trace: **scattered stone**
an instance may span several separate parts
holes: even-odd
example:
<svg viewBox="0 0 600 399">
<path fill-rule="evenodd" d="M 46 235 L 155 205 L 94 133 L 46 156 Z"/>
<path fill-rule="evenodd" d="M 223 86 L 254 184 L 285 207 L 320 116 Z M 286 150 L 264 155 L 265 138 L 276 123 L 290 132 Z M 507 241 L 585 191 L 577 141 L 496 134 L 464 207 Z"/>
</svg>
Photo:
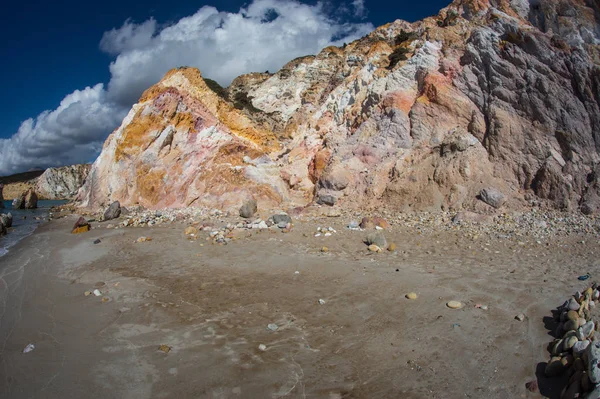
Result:
<svg viewBox="0 0 600 399">
<path fill-rule="evenodd" d="M 364 241 L 367 245 L 373 245 L 373 244 L 379 247 L 380 248 L 386 248 L 387 246 L 387 242 L 385 236 L 380 232 L 379 231 L 368 234 Z"/>
<path fill-rule="evenodd" d="M 563 351 L 565 351 L 565 352 L 569 350 L 578 342 L 578 338 L 575 336 L 570 336 L 563 341 Z"/>
<path fill-rule="evenodd" d="M 143 236 L 141 237 L 139 237 L 136 241 L 136 243 L 140 243 L 150 241 L 153 239 Z"/>
<path fill-rule="evenodd" d="M 382 252 L 382 249 L 378 246 L 374 244 L 372 244 L 368 246 L 368 250 L 371 252 L 375 252 L 377 253 Z"/>
<path fill-rule="evenodd" d="M 121 207 L 119 201 L 114 201 L 105 211 L 102 219 L 106 221 L 118 218 L 121 214 Z"/>
<path fill-rule="evenodd" d="M 503 194 L 498 190 L 494 188 L 490 187 L 482 189 L 479 195 L 479 199 L 491 206 L 495 208 L 499 208 L 505 203 L 505 198 Z"/>
<path fill-rule="evenodd" d="M 521 322 L 525 320 L 525 315 L 521 313 L 516 316 L 515 317 L 516 320 L 521 321 Z"/>
<path fill-rule="evenodd" d="M 171 351 L 172 347 L 165 344 L 163 344 L 159 346 L 158 349 L 159 350 L 165 353 L 169 353 Z"/>
<path fill-rule="evenodd" d="M 320 204 L 329 206 L 333 206 L 336 204 L 337 200 L 333 195 L 326 194 L 323 194 L 319 195 L 317 203 Z"/>
<path fill-rule="evenodd" d="M 188 226 L 184 231 L 184 234 L 187 236 L 195 236 L 198 234 L 198 230 L 196 227 L 192 226 Z"/>
<path fill-rule="evenodd" d="M 257 210 L 257 203 L 255 199 L 251 199 L 247 201 L 246 201 L 241 207 L 239 211 L 239 215 L 244 218 L 249 218 L 253 217 Z"/>
<path fill-rule="evenodd" d="M 493 221 L 493 217 L 486 215 L 478 214 L 473 212 L 467 211 L 461 211 L 456 214 L 452 219 L 452 224 L 461 224 L 467 222 L 467 223 L 488 224 Z"/>
<path fill-rule="evenodd" d="M 461 302 L 457 301 L 450 301 L 446 304 L 448 308 L 453 309 L 459 309 L 463 307 L 463 305 Z"/>
<path fill-rule="evenodd" d="M 127 307 L 123 307 L 119 309 L 120 314 L 121 313 L 125 313 L 131 310 L 131 309 Z"/>
<path fill-rule="evenodd" d="M 388 247 L 388 251 L 393 252 L 396 250 L 396 244 L 394 243 L 390 243 Z"/>
<path fill-rule="evenodd" d="M 326 246 L 322 247 L 321 252 L 325 252 L 324 253 L 329 251 L 328 247 L 324 247 Z"/>
<path fill-rule="evenodd" d="M 101 243 L 101 240 L 99 239 L 97 239 L 93 241 L 93 244 L 97 244 Z"/>
<path fill-rule="evenodd" d="M 595 325 L 593 321 L 590 321 L 581 326 L 581 330 L 585 338 L 591 338 L 593 335 L 595 330 Z"/>
<path fill-rule="evenodd" d="M 93 292 L 93 294 L 97 297 L 102 296 L 102 292 L 100 290 L 96 289 Z"/>
<path fill-rule="evenodd" d="M 324 305 L 326 302 L 325 300 L 321 299 L 318 300 L 318 301 L 320 305 Z"/>
<path fill-rule="evenodd" d="M 71 233 L 74 234 L 78 234 L 86 232 L 88 232 L 91 228 L 90 224 L 87 222 L 85 218 L 81 217 L 76 221 L 74 225 Z"/>
<path fill-rule="evenodd" d="M 279 228 L 285 228 L 288 224 L 292 223 L 292 220 L 290 216 L 286 214 L 277 214 L 270 217 L 272 218 L 270 218 L 273 222 L 273 224 L 275 224 L 279 226 L 280 223 L 284 226 Z"/>
<path fill-rule="evenodd" d="M 90 291 L 85 291 L 84 293 L 84 297 L 85 295 L 86 297 L 91 295 L 93 293 Z"/>
<path fill-rule="evenodd" d="M 568 309 L 576 311 L 579 310 L 580 306 L 578 302 L 574 299 L 576 298 L 570 298 L 568 304 Z"/>
<path fill-rule="evenodd" d="M 30 343 L 23 349 L 22 353 L 26 354 L 34 350 L 35 349 L 35 345 L 31 343 Z"/>
<path fill-rule="evenodd" d="M 348 225 L 347 227 L 351 230 L 359 230 L 360 228 L 359 222 L 355 221 L 351 221 Z"/>
<path fill-rule="evenodd" d="M 406 294 L 406 298 L 412 300 L 413 300 L 417 299 L 417 294 L 413 292 Z"/>
<path fill-rule="evenodd" d="M 277 331 L 279 327 L 277 324 L 271 323 L 272 324 L 268 324 L 267 328 L 271 331 Z"/>
<path fill-rule="evenodd" d="M 373 218 L 368 217 L 364 217 L 361 221 L 359 226 L 363 229 L 374 229 L 375 227 L 376 226 L 374 221 Z"/>
<path fill-rule="evenodd" d="M 259 350 L 262 351 L 266 351 L 267 348 L 266 345 L 262 344 L 261 343 L 258 347 Z"/>
</svg>

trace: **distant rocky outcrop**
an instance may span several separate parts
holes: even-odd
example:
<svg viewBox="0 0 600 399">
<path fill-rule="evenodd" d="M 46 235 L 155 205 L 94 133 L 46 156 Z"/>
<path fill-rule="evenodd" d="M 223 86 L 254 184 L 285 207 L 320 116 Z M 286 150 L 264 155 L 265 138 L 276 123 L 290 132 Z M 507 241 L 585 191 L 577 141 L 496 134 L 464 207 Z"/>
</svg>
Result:
<svg viewBox="0 0 600 399">
<path fill-rule="evenodd" d="M 42 198 L 54 200 L 63 199 L 69 199 L 74 197 L 85 181 L 91 167 L 91 164 L 81 164 L 62 167 L 46 169 L 42 175 L 38 178 L 35 186 L 36 190 Z"/>
<path fill-rule="evenodd" d="M 344 208 L 388 206 L 417 210 L 462 209 L 491 212 L 498 207 L 517 208 L 535 204 L 588 213 L 598 212 L 600 194 L 597 174 L 600 163 L 600 29 L 600 7 L 597 2 L 541 1 L 457 0 L 434 17 L 413 23 L 397 20 L 346 46 L 325 48 L 317 55 L 294 59 L 275 74 L 257 73 L 240 76 L 226 90 L 202 76 L 196 68 L 181 68 L 170 71 L 159 83 L 147 90 L 107 140 L 78 198 L 83 207 L 98 208 L 117 200 L 123 205 L 141 205 L 148 208 L 208 206 L 238 211 L 248 198 L 256 198 L 260 209 L 303 206 L 316 202 Z"/>
</svg>

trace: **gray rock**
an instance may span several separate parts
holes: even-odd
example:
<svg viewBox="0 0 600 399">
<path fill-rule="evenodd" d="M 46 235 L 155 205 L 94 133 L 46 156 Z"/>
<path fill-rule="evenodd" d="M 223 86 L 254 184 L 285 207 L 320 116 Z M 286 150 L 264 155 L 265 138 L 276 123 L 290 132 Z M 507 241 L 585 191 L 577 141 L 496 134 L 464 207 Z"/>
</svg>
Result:
<svg viewBox="0 0 600 399">
<path fill-rule="evenodd" d="M 105 210 L 104 215 L 104 220 L 110 220 L 115 219 L 119 217 L 121 213 L 121 209 L 119 201 L 115 201 Z"/>
<path fill-rule="evenodd" d="M 10 228 L 12 226 L 13 218 L 12 214 L 10 213 L 6 214 L 0 214 L 0 221 L 6 228 Z"/>
<path fill-rule="evenodd" d="M 277 328 L 279 328 L 277 324 L 271 323 L 272 324 L 268 324 L 267 328 L 272 331 L 275 331 L 279 329 Z"/>
<path fill-rule="evenodd" d="M 590 337 L 594 331 L 595 326 L 593 321 L 589 321 L 582 326 L 581 327 L 582 332 L 585 338 L 590 338 Z"/>
<path fill-rule="evenodd" d="M 369 234 L 367 236 L 364 241 L 366 245 L 373 245 L 373 244 L 382 249 L 385 249 L 387 246 L 387 241 L 385 237 L 380 231 L 376 231 Z"/>
<path fill-rule="evenodd" d="M 500 208 L 503 204 L 505 202 L 505 198 L 503 194 L 498 190 L 494 188 L 490 187 L 489 188 L 485 188 L 480 191 L 479 197 L 482 201 L 495 208 Z"/>
<path fill-rule="evenodd" d="M 282 223 L 284 223 L 284 226 L 292 222 L 292 220 L 290 216 L 286 214 L 277 214 L 270 217 L 272 218 L 273 223 L 278 225 Z"/>
<path fill-rule="evenodd" d="M 318 199 L 317 203 L 320 204 L 331 206 L 334 206 L 337 201 L 336 197 L 332 196 L 334 195 L 325 194 L 321 194 Z"/>
<path fill-rule="evenodd" d="M 586 350 L 590 343 L 590 341 L 589 340 L 585 340 L 583 341 L 579 341 L 574 344 L 572 348 L 574 354 L 582 354 Z"/>
<path fill-rule="evenodd" d="M 588 346 L 586 354 L 588 363 L 587 364 L 587 368 L 589 375 L 590 381 L 595 384 L 600 383 L 600 365 L 599 367 L 600 359 L 600 342 L 593 342 Z"/>
<path fill-rule="evenodd" d="M 252 199 L 250 199 L 243 204 L 239 211 L 239 215 L 244 218 L 249 218 L 253 217 L 257 210 L 257 204 L 256 200 Z"/>
<path fill-rule="evenodd" d="M 579 310 L 580 306 L 574 298 L 571 298 L 568 303 L 568 305 L 567 305 L 569 310 L 573 310 L 575 311 Z"/>
<path fill-rule="evenodd" d="M 348 224 L 348 228 L 353 229 L 358 229 L 359 227 L 359 222 L 357 221 L 352 221 Z"/>
</svg>

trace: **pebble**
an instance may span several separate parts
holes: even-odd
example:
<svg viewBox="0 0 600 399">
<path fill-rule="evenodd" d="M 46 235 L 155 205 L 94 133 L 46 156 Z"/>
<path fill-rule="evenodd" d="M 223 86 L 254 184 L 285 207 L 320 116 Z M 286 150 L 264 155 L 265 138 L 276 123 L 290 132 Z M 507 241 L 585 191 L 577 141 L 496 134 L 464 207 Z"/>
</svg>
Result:
<svg viewBox="0 0 600 399">
<path fill-rule="evenodd" d="M 97 296 L 97 297 L 102 295 L 101 291 L 100 291 L 97 289 L 96 288 L 93 292 L 94 295 Z"/>
<path fill-rule="evenodd" d="M 599 365 L 600 359 L 600 342 L 594 342 L 588 346 L 587 352 L 587 360 L 588 358 L 587 368 L 591 382 L 595 384 L 600 383 L 600 369 Z"/>
<path fill-rule="evenodd" d="M 575 299 L 576 298 L 571 298 L 568 302 L 568 308 L 571 310 L 575 311 L 579 310 L 580 306 Z"/>
<path fill-rule="evenodd" d="M 455 309 L 459 309 L 463 307 L 463 305 L 461 302 L 457 301 L 450 301 L 446 304 L 448 308 Z"/>
<path fill-rule="evenodd" d="M 318 300 L 318 301 L 320 305 L 324 305 L 326 302 L 325 300 L 321 299 Z"/>
<path fill-rule="evenodd" d="M 274 331 L 278 330 L 279 326 L 277 324 L 271 323 L 272 324 L 268 324 L 267 328 L 272 331 Z"/>
<path fill-rule="evenodd" d="M 328 247 L 324 247 L 326 246 L 322 247 L 321 252 L 327 252 L 329 251 Z"/>
<path fill-rule="evenodd" d="M 406 294 L 406 298 L 412 300 L 417 299 L 417 294 L 413 292 Z"/>
<path fill-rule="evenodd" d="M 262 351 L 266 351 L 267 348 L 266 345 L 262 344 L 261 343 L 258 347 L 259 350 Z"/>
<path fill-rule="evenodd" d="M 388 251 L 392 252 L 396 250 L 396 245 L 395 243 L 391 243 L 390 245 L 389 243 L 388 250 Z"/>
<path fill-rule="evenodd" d="M 374 244 L 372 244 L 368 246 L 368 250 L 372 252 L 381 252 L 381 248 L 378 246 Z"/>
<path fill-rule="evenodd" d="M 515 315 L 515 320 L 517 320 L 521 322 L 525 320 L 526 316 L 525 315 L 521 313 L 516 316 Z"/>
<path fill-rule="evenodd" d="M 567 319 L 572 320 L 573 320 L 577 321 L 579 318 L 578 312 L 571 310 L 567 312 Z"/>
</svg>

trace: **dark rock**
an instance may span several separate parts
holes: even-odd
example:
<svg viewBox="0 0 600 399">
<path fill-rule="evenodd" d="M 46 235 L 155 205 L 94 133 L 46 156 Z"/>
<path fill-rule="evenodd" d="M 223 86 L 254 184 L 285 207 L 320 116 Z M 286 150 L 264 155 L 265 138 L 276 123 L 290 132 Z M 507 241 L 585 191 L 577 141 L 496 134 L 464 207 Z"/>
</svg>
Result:
<svg viewBox="0 0 600 399">
<path fill-rule="evenodd" d="M 89 231 L 91 227 L 85 218 L 81 217 L 76 221 L 76 222 L 73 227 L 72 232 L 72 234 L 77 234 Z"/>
<path fill-rule="evenodd" d="M 101 243 L 101 240 L 100 239 L 96 239 L 93 243 L 93 244 L 97 244 Z"/>
<path fill-rule="evenodd" d="M 104 215 L 104 220 L 110 220 L 115 219 L 119 217 L 121 213 L 121 209 L 119 201 L 115 201 L 105 210 Z"/>
<path fill-rule="evenodd" d="M 495 208 L 500 208 L 503 204 L 505 202 L 505 198 L 503 194 L 498 190 L 494 188 L 490 187 L 482 189 L 479 195 L 479 199 L 480 199 L 487 204 Z"/>
<path fill-rule="evenodd" d="M 0 236 L 6 235 L 7 234 L 7 230 L 4 224 L 0 221 Z"/>
<path fill-rule="evenodd" d="M 244 218 L 250 218 L 254 216 L 254 215 L 257 211 L 257 203 L 255 199 L 251 199 L 249 200 L 243 204 L 239 211 L 239 215 Z"/>
<path fill-rule="evenodd" d="M 290 216 L 286 214 L 278 214 L 271 216 L 273 223 L 278 225 L 281 224 L 285 224 L 292 223 L 292 220 Z"/>
<path fill-rule="evenodd" d="M 13 218 L 12 214 L 10 213 L 6 214 L 0 214 L 0 221 L 6 228 L 10 228 L 12 226 Z"/>
<path fill-rule="evenodd" d="M 321 194 L 318 199 L 317 203 L 320 204 L 331 206 L 334 206 L 337 200 L 333 195 L 325 194 Z"/>
</svg>

